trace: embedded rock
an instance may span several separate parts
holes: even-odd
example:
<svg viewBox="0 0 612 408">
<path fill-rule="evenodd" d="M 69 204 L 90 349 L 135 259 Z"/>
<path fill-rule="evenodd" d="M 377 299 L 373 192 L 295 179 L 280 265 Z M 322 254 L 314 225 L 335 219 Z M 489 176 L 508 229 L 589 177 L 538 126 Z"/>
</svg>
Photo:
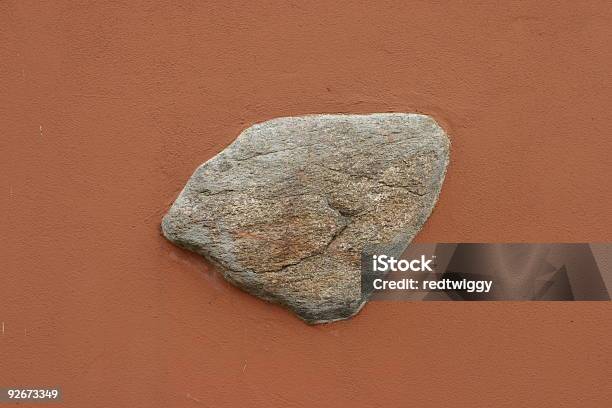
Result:
<svg viewBox="0 0 612 408">
<path fill-rule="evenodd" d="M 364 115 L 315 115 L 274 119 L 248 128 L 228 147 L 196 170 L 162 221 L 162 233 L 175 244 L 201 254 L 214 264 L 227 280 L 255 296 L 285 305 L 308 323 L 319 323 L 348 318 L 358 312 L 367 300 L 368 292 L 361 289 L 361 260 L 371 259 L 370 254 L 383 250 L 399 255 L 418 232 L 430 214 L 439 195 L 449 157 L 449 141 L 442 128 L 430 117 L 420 114 L 387 113 Z"/>
</svg>

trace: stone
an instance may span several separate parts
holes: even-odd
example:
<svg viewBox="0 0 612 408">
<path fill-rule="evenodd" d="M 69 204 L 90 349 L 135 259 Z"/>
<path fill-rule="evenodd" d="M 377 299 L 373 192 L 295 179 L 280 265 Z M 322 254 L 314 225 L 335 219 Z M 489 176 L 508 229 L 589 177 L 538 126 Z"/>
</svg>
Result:
<svg viewBox="0 0 612 408">
<path fill-rule="evenodd" d="M 368 292 L 361 287 L 362 258 L 383 250 L 399 256 L 427 220 L 437 200 L 448 164 L 450 143 L 444 131 L 430 116 L 408 113 L 377 113 L 365 115 L 336 115 L 328 114 L 278 118 L 254 125 L 243 131 L 233 143 L 197 169 L 163 219 L 162 232 L 171 242 L 202 255 L 215 265 L 227 280 L 255 296 L 284 305 L 308 323 L 322 323 L 348 318 L 357 313 L 368 299 Z"/>
</svg>

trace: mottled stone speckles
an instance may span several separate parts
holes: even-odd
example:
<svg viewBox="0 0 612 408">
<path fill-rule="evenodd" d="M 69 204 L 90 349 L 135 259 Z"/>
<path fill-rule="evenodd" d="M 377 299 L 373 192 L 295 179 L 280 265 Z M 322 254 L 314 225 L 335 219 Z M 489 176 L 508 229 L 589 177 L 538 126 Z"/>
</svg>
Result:
<svg viewBox="0 0 612 408">
<path fill-rule="evenodd" d="M 430 117 L 418 114 L 389 113 L 365 115 L 315 115 L 274 119 L 248 128 L 228 147 L 196 170 L 162 222 L 163 233 L 172 242 L 201 254 L 213 262 L 230 282 L 259 297 L 282 304 L 310 323 L 326 322 L 350 317 L 358 312 L 367 299 L 367 294 L 361 294 L 361 255 L 363 250 L 378 245 L 390 245 L 400 252 L 418 232 L 431 212 L 439 194 L 449 157 L 449 141 L 442 128 Z"/>
</svg>

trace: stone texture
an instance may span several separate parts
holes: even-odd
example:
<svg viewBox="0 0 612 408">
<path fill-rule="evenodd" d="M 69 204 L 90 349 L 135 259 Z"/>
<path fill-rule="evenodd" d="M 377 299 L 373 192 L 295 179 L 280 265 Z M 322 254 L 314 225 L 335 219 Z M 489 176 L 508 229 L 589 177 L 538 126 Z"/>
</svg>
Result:
<svg viewBox="0 0 612 408">
<path fill-rule="evenodd" d="M 201 254 L 214 263 L 227 280 L 258 297 L 285 305 L 310 324 L 347 318 L 357 313 L 368 298 L 361 290 L 361 257 L 380 250 L 400 254 L 426 221 L 438 197 L 449 157 L 449 142 L 444 132 L 431 117 L 418 114 L 389 113 L 364 115 L 315 115 L 274 119 L 248 128 L 227 148 L 197 169 L 162 221 L 162 233 L 173 243 Z"/>
</svg>

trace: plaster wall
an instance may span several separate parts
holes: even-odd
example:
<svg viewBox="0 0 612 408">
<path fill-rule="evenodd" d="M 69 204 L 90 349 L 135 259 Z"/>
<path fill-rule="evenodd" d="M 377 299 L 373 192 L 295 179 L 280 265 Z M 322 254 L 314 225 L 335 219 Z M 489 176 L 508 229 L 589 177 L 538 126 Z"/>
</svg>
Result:
<svg viewBox="0 0 612 408">
<path fill-rule="evenodd" d="M 0 385 L 58 385 L 64 388 L 64 407 L 237 407 L 387 406 L 604 407 L 612 400 L 612 323 L 610 302 L 574 303 L 369 303 L 355 319 L 310 328 L 285 310 L 248 296 L 223 281 L 207 263 L 161 238 L 159 220 L 196 167 L 220 151 L 250 124 L 279 116 L 313 113 L 423 112 L 434 116 L 453 138 L 451 162 L 438 206 L 418 238 L 420 242 L 549 242 L 611 241 L 612 211 L 611 62 L 612 10 L 608 1 L 407 2 L 387 1 L 197 2 L 75 2 L 1 1 L 0 6 L 0 209 L 0 322 Z"/>
</svg>

